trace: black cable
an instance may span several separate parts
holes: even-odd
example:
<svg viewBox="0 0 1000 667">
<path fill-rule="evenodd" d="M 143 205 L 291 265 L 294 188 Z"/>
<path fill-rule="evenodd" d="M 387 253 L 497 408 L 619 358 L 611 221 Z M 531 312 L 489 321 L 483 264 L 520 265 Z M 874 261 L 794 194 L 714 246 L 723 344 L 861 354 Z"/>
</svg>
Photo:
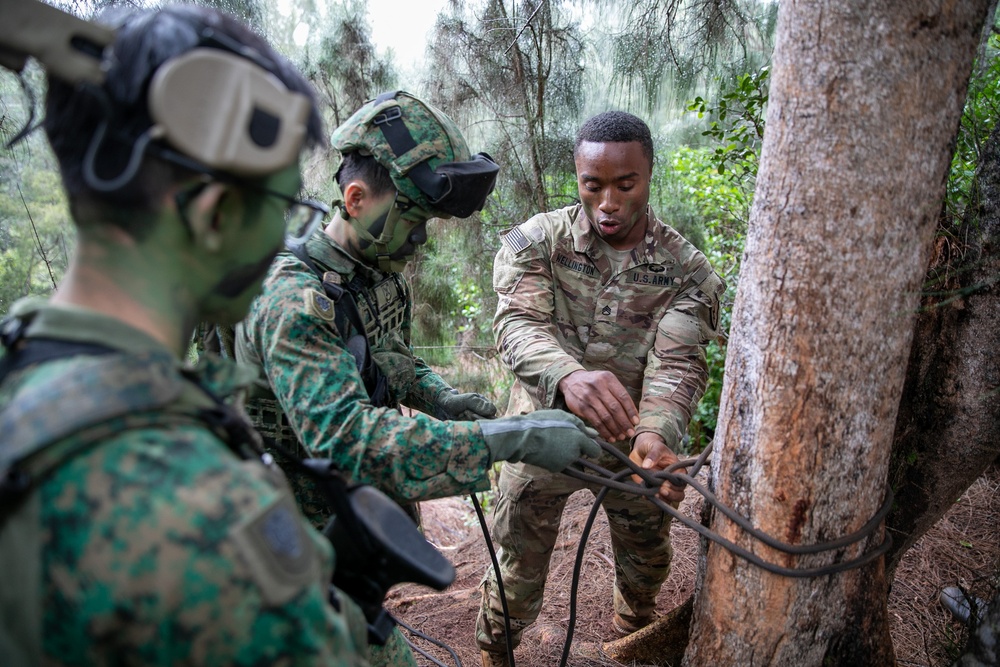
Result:
<svg viewBox="0 0 1000 667">
<path fill-rule="evenodd" d="M 685 516 L 656 497 L 660 485 L 666 480 L 679 486 L 690 486 L 752 537 L 777 550 L 794 555 L 810 555 L 841 549 L 871 536 L 888 513 L 892 502 L 892 493 L 889 489 L 881 508 L 861 529 L 836 540 L 810 545 L 793 545 L 782 542 L 753 527 L 748 520 L 736 513 L 690 475 L 671 471 L 683 467 L 688 461 L 681 461 L 660 472 L 654 473 L 643 469 L 612 445 L 599 441 L 603 449 L 622 461 L 626 467 L 625 474 L 616 474 L 590 461 L 578 459 L 575 464 L 600 474 L 592 474 L 568 467 L 563 473 L 582 481 L 636 494 L 645 497 L 656 506 L 700 534 L 756 565 L 772 573 L 792 577 L 811 577 L 828 575 L 859 567 L 888 551 L 892 544 L 892 537 L 887 532 L 882 543 L 872 551 L 844 562 L 816 568 L 787 568 L 770 563 Z M 639 475 L 644 481 L 646 486 L 619 480 L 629 474 Z M 706 458 L 704 454 L 693 464 L 700 467 Z"/>
<path fill-rule="evenodd" d="M 576 619 L 576 606 L 579 581 L 585 548 L 599 509 L 610 488 L 604 487 L 597 493 L 580 538 L 580 544 L 577 551 L 571 583 L 570 608 L 569 624 L 559 667 L 565 667 L 568 660 Z"/>
<path fill-rule="evenodd" d="M 393 619 L 396 624 L 406 630 L 410 633 L 447 651 L 455 662 L 456 667 L 462 667 L 462 663 L 453 649 L 443 642 L 427 635 L 409 625 L 393 615 Z M 404 636 L 403 638 L 410 648 L 427 658 L 440 667 L 448 667 L 444 663 L 440 661 L 421 648 L 417 646 L 408 638 Z"/>
<path fill-rule="evenodd" d="M 504 619 L 506 647 L 509 667 L 515 667 L 509 612 L 508 606 L 499 565 L 494 546 L 488 530 L 487 524 L 476 494 L 472 493 L 470 496 L 482 529 L 496 577 L 498 592 L 501 602 Z"/>
<path fill-rule="evenodd" d="M 788 568 L 771 563 L 686 516 L 658 497 L 659 488 L 665 481 L 677 486 L 689 486 L 750 536 L 779 551 L 799 556 L 839 550 L 873 536 L 892 507 L 893 495 L 891 489 L 887 489 L 886 496 L 878 512 L 857 531 L 832 541 L 808 545 L 795 545 L 783 542 L 756 528 L 745 518 L 719 500 L 717 496 L 694 478 L 707 462 L 712 450 L 711 442 L 696 459 L 684 459 L 656 472 L 644 469 L 611 444 L 598 440 L 602 448 L 624 464 L 625 470 L 614 473 L 594 462 L 581 458 L 565 469 L 563 474 L 600 487 L 583 530 L 574 565 L 571 587 L 569 624 L 559 667 L 566 667 L 575 627 L 577 595 L 585 548 L 602 502 L 611 488 L 644 497 L 656 507 L 711 541 L 770 573 L 798 578 L 827 576 L 866 565 L 886 553 L 892 547 L 892 536 L 886 531 L 883 541 L 875 548 L 852 559 L 824 566 L 803 568 Z M 498 590 L 503 610 L 509 663 L 514 667 L 509 612 L 498 561 L 478 499 L 473 493 L 472 498 L 487 544 L 497 581 Z M 644 482 L 622 481 L 633 475 L 638 476 Z M 691 473 L 675 471 L 689 468 Z"/>
</svg>

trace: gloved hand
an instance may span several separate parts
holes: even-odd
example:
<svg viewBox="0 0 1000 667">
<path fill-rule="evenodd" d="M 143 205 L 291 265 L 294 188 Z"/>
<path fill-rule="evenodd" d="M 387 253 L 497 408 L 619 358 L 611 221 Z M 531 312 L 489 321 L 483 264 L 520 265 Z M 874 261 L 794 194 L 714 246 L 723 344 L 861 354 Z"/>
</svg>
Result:
<svg viewBox="0 0 1000 667">
<path fill-rule="evenodd" d="M 478 422 L 491 452 L 491 463 L 502 460 L 514 462 L 521 461 L 557 472 L 562 470 L 582 455 L 597 457 L 602 450 L 595 440 L 597 432 L 583 423 L 580 419 L 569 413 L 561 410 L 541 410 L 525 415 L 518 415 L 495 420 Z"/>
<path fill-rule="evenodd" d="M 441 390 L 436 399 L 436 403 L 442 414 L 442 419 L 449 420 L 472 421 L 484 418 L 490 419 L 496 416 L 497 408 L 493 403 L 483 396 L 477 393 L 460 393 L 454 389 Z"/>
</svg>

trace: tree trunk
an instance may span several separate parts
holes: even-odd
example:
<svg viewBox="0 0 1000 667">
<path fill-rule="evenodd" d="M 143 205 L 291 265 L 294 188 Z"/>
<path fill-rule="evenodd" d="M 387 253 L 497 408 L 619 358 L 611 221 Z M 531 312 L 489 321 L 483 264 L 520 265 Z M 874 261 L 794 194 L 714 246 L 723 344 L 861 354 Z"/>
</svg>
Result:
<svg viewBox="0 0 1000 667">
<path fill-rule="evenodd" d="M 923 300 L 896 427 L 890 473 L 897 500 L 886 522 L 895 542 L 886 559 L 890 578 L 905 551 L 938 520 L 1000 453 L 1000 368 L 996 356 L 1000 346 L 1000 172 L 1000 124 L 985 143 L 979 159 L 971 203 L 961 224 L 936 240 L 930 292 Z"/>
<path fill-rule="evenodd" d="M 765 141 L 733 318 L 712 480 L 719 498 L 771 536 L 799 546 L 820 543 L 854 532 L 875 514 L 883 500 L 893 432 L 918 300 L 973 56 L 989 0 L 942 3 L 929 0 L 884 0 L 864 4 L 847 0 L 791 0 L 780 5 Z M 703 554 L 686 665 L 893 665 L 886 610 L 887 582 L 882 560 L 843 573 L 807 579 L 774 575 L 712 543 Z M 716 532 L 772 563 L 791 568 L 818 567 L 858 556 L 881 542 L 881 532 L 835 553 L 793 557 L 763 546 L 716 511 L 710 524 Z"/>
</svg>

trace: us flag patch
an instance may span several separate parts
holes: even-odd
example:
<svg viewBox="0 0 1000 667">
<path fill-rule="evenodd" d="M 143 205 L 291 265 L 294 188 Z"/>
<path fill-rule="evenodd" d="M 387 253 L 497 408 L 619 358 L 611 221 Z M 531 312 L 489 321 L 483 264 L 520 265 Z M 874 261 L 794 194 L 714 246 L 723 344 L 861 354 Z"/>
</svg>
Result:
<svg viewBox="0 0 1000 667">
<path fill-rule="evenodd" d="M 519 227 L 511 230 L 501 236 L 502 243 L 509 249 L 516 254 L 521 252 L 529 246 L 530 242 Z"/>
</svg>

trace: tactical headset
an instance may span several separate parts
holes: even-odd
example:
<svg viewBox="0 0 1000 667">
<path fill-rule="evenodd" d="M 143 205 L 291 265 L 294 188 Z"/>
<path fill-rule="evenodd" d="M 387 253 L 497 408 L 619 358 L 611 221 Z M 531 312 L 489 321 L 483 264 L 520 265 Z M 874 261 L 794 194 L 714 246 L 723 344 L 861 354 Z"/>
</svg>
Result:
<svg viewBox="0 0 1000 667">
<path fill-rule="evenodd" d="M 306 95 L 288 90 L 266 67 L 267 63 L 259 53 L 209 29 L 202 30 L 199 46 L 163 63 L 154 73 L 149 84 L 147 104 L 154 125 L 134 141 L 131 158 L 120 176 L 105 180 L 96 175 L 93 165 L 114 116 L 101 86 L 113 57 L 114 29 L 85 21 L 36 0 L 4 0 L 5 19 L 0 23 L 0 64 L 19 73 L 30 55 L 39 60 L 50 75 L 75 84 L 87 85 L 101 100 L 108 112 L 91 141 L 84 163 L 84 177 L 91 188 L 106 192 L 118 189 L 134 176 L 148 147 L 163 158 L 204 173 L 253 178 L 277 172 L 295 162 L 303 145 L 311 103 Z M 160 139 L 168 148 L 149 144 Z"/>
</svg>

